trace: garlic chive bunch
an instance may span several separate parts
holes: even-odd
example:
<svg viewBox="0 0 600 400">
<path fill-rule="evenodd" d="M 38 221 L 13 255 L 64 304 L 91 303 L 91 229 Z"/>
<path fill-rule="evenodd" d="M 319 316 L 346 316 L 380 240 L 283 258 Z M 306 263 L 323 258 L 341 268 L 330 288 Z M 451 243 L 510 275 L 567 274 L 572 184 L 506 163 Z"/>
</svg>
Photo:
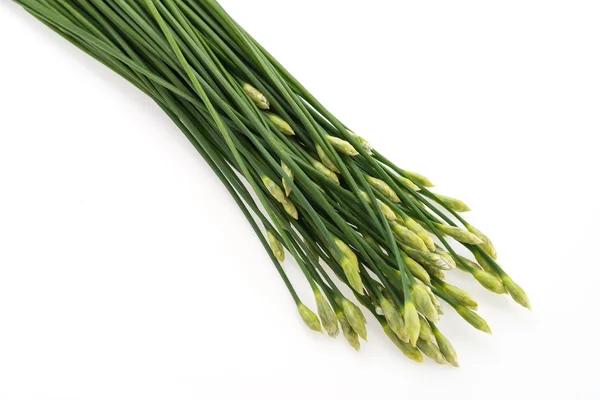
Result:
<svg viewBox="0 0 600 400">
<path fill-rule="evenodd" d="M 508 293 L 517 303 L 530 308 L 526 294 L 498 264 L 496 251 L 490 239 L 461 216 L 470 209 L 463 201 L 433 193 L 430 179 L 396 166 L 361 137 L 352 132 L 315 99 L 288 71 L 225 12 L 215 0 L 92 0 L 80 1 L 46 0 L 14 0 L 37 19 L 81 49 L 122 76 L 154 100 L 188 138 L 232 196 L 263 244 L 295 303 L 302 321 L 311 329 L 335 337 L 341 334 L 357 351 L 367 336 L 367 319 L 362 310 L 369 311 L 398 349 L 410 359 L 421 362 L 424 355 L 437 362 L 459 366 L 456 352 L 437 326 L 442 314 L 453 308 L 467 323 L 484 332 L 491 332 L 485 320 L 475 312 L 478 304 L 467 292 L 445 281 L 447 272 L 456 268 L 470 275 L 488 290 L 500 294 Z M 294 260 L 304 276 L 315 298 L 301 299 L 280 263 L 287 257 Z M 354 299 L 341 292 L 343 285 L 351 289 Z"/>
</svg>

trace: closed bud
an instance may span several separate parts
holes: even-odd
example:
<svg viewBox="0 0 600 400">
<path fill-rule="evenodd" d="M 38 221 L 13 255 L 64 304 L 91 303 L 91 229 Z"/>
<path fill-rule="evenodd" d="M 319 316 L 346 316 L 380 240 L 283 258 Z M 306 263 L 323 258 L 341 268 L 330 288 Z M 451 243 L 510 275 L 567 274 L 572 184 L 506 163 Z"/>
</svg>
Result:
<svg viewBox="0 0 600 400">
<path fill-rule="evenodd" d="M 423 252 L 428 252 L 428 248 L 420 237 L 412 231 L 405 227 L 399 224 L 391 222 L 391 227 L 397 239 L 402 243 L 416 250 Z"/>
<path fill-rule="evenodd" d="M 295 134 L 294 130 L 293 129 L 290 125 L 289 123 L 288 123 L 277 115 L 272 113 L 266 113 L 267 116 L 270 121 L 283 133 L 288 136 L 294 136 Z"/>
<path fill-rule="evenodd" d="M 366 176 L 366 179 L 369 184 L 380 191 L 387 199 L 394 203 L 399 203 L 400 199 L 393 189 L 384 181 L 370 176 Z"/>
<path fill-rule="evenodd" d="M 491 265 L 485 257 L 484 255 L 477 251 L 474 251 L 473 254 L 478 263 L 483 270 L 497 277 L 499 277 L 497 272 L 495 268 Z"/>
<path fill-rule="evenodd" d="M 340 264 L 351 288 L 360 294 L 364 294 L 364 288 L 359 269 L 354 267 L 352 262 L 348 258 L 344 256 L 341 260 Z"/>
<path fill-rule="evenodd" d="M 264 110 L 268 110 L 270 107 L 269 101 L 267 99 L 262 93 L 251 85 L 246 82 L 243 86 L 243 91 L 247 94 L 257 107 Z"/>
<path fill-rule="evenodd" d="M 297 209 L 292 201 L 286 198 L 284 202 L 282 204 L 286 213 L 296 220 L 299 218 L 298 211 Z"/>
<path fill-rule="evenodd" d="M 403 314 L 405 323 L 406 330 L 408 335 L 409 342 L 414 346 L 416 343 L 420 333 L 420 326 L 419 315 L 413 302 L 411 301 L 407 301 L 404 306 L 404 310 Z"/>
<path fill-rule="evenodd" d="M 449 284 L 445 282 L 441 282 L 439 285 L 442 290 L 455 300 L 461 304 L 469 308 L 474 309 L 478 309 L 478 303 L 465 291 L 453 285 Z"/>
<path fill-rule="evenodd" d="M 269 244 L 276 259 L 282 262 L 285 260 L 285 255 L 283 246 L 281 243 L 275 236 L 271 231 L 267 230 L 267 237 Z"/>
<path fill-rule="evenodd" d="M 420 174 L 413 172 L 405 170 L 404 169 L 404 174 L 414 182 L 418 183 L 419 184 L 424 187 L 429 188 L 434 187 L 434 184 L 426 177 Z"/>
<path fill-rule="evenodd" d="M 335 172 L 334 172 L 325 166 L 325 165 L 318 161 L 313 159 L 312 162 L 313 167 L 319 172 L 326 176 L 328 179 L 335 183 L 339 185 L 340 183 L 339 179 Z"/>
<path fill-rule="evenodd" d="M 344 298 L 342 301 L 342 303 L 344 314 L 353 330 L 364 340 L 367 340 L 366 321 L 364 315 L 360 309 L 354 304 L 348 300 Z"/>
<path fill-rule="evenodd" d="M 385 321 L 382 324 L 383 329 L 386 334 L 390 339 L 406 357 L 410 359 L 419 363 L 423 362 L 423 358 L 419 350 L 413 345 L 404 342 L 400 340 L 397 336 L 391 329 Z"/>
<path fill-rule="evenodd" d="M 469 269 L 481 270 L 482 268 L 480 265 L 462 256 L 458 256 L 458 260 L 454 260 L 459 262 L 455 263 L 459 269 L 469 272 Z M 466 264 L 466 268 L 464 265 L 462 264 Z"/>
<path fill-rule="evenodd" d="M 406 342 L 408 341 L 408 335 L 405 326 L 404 321 L 401 315 L 394 305 L 387 298 L 382 298 L 380 302 L 380 306 L 382 310 L 384 316 L 390 328 L 400 339 Z"/>
<path fill-rule="evenodd" d="M 331 136 L 327 136 L 327 139 L 336 150 L 345 155 L 350 156 L 355 156 L 359 154 L 357 150 L 348 142 L 344 140 L 337 137 Z"/>
<path fill-rule="evenodd" d="M 268 191 L 278 202 L 283 203 L 287 201 L 287 197 L 283 191 L 273 180 L 266 176 L 262 176 L 261 178 L 264 185 L 267 189 Z"/>
<path fill-rule="evenodd" d="M 527 295 L 523 289 L 517 284 L 507 275 L 504 274 L 502 277 L 502 281 L 506 289 L 512 298 L 519 304 L 526 308 L 531 310 L 531 305 Z"/>
<path fill-rule="evenodd" d="M 474 277 L 482 286 L 491 291 L 498 294 L 503 294 L 507 292 L 502 282 L 498 277 L 491 274 L 485 271 L 481 270 L 473 270 L 472 273 Z"/>
<path fill-rule="evenodd" d="M 322 324 L 329 336 L 334 337 L 338 335 L 339 331 L 338 322 L 335 314 L 332 308 L 328 302 L 324 297 L 318 289 L 314 292 L 317 308 L 318 314 L 321 320 Z"/>
<path fill-rule="evenodd" d="M 294 178 L 294 175 L 291 169 L 282 161 L 281 164 L 282 169 L 285 175 L 287 175 L 293 182 Z M 286 196 L 289 196 L 292 190 L 290 185 L 289 185 L 287 180 L 283 177 L 282 178 L 282 182 Z"/>
<path fill-rule="evenodd" d="M 418 223 L 410 217 L 404 218 L 404 223 L 407 228 L 416 234 L 420 237 L 427 247 L 427 249 L 431 252 L 435 251 L 435 243 L 433 239 L 429 233 Z"/>
<path fill-rule="evenodd" d="M 361 146 L 363 148 L 370 154 L 372 154 L 373 147 L 372 146 L 368 141 L 354 133 L 350 131 L 348 131 L 349 134 L 355 138 L 355 139 Z"/>
<path fill-rule="evenodd" d="M 315 145 L 317 152 L 317 153 L 322 163 L 329 169 L 334 172 L 338 173 L 340 172 L 336 165 L 333 162 L 328 156 L 319 144 Z"/>
<path fill-rule="evenodd" d="M 298 306 L 298 310 L 302 319 L 305 323 L 310 329 L 318 332 L 322 332 L 321 325 L 319 320 L 317 316 L 307 307 L 303 304 L 301 302 Z"/>
<path fill-rule="evenodd" d="M 426 283 L 430 283 L 431 279 L 428 273 L 423 266 L 418 263 L 413 259 L 406 254 L 407 253 L 402 252 L 401 255 L 403 261 L 413 276 L 418 279 Z"/>
<path fill-rule="evenodd" d="M 419 339 L 417 343 L 417 348 L 424 354 L 435 361 L 436 363 L 441 364 L 446 364 L 446 361 L 439 348 L 432 342 Z"/>
<path fill-rule="evenodd" d="M 437 194 L 435 196 L 445 205 L 450 209 L 456 212 L 467 212 L 472 210 L 465 204 L 465 203 L 460 200 L 446 196 L 445 196 Z"/>
<path fill-rule="evenodd" d="M 433 333 L 439 349 L 442 354 L 448 363 L 449 363 L 455 367 L 459 367 L 458 357 L 456 352 L 451 343 L 435 326 L 433 329 Z"/>
<path fill-rule="evenodd" d="M 456 264 L 455 261 L 450 254 L 443 249 L 439 246 L 435 245 L 435 253 L 439 255 L 441 257 L 445 264 L 445 268 L 443 267 L 441 268 L 446 269 L 452 269 L 456 268 Z"/>
<path fill-rule="evenodd" d="M 432 329 L 426 319 L 419 315 L 420 325 L 420 327 L 419 338 L 426 341 L 430 341 L 434 340 Z"/>
<path fill-rule="evenodd" d="M 436 308 L 431 300 L 429 294 L 425 288 L 423 284 L 418 282 L 412 285 L 411 295 L 417 310 L 426 318 L 431 321 L 435 321 L 439 320 L 439 316 Z"/>
<path fill-rule="evenodd" d="M 409 256 L 428 269 L 429 273 L 434 270 L 438 270 L 447 265 L 438 254 L 433 253 L 426 251 L 420 251 L 406 245 L 402 244 L 401 245 L 402 250 L 406 252 Z"/>
<path fill-rule="evenodd" d="M 414 191 L 418 191 L 421 189 L 416 184 L 409 179 L 401 176 L 398 176 L 398 178 L 405 186 Z"/>
<path fill-rule="evenodd" d="M 361 350 L 360 349 L 360 343 L 358 335 L 354 329 L 350 325 L 345 315 L 342 311 L 337 311 L 336 315 L 341 326 L 343 335 L 351 346 L 357 351 Z"/>
<path fill-rule="evenodd" d="M 491 334 L 491 331 L 486 321 L 476 313 L 468 308 L 459 304 L 456 308 L 456 310 L 461 317 L 462 317 L 470 324 L 477 329 L 487 333 Z"/>
<path fill-rule="evenodd" d="M 477 236 L 482 242 L 479 246 L 484 251 L 491 257 L 494 259 L 497 259 L 497 252 L 493 244 L 489 238 L 476 228 L 472 226 L 467 224 L 466 226 L 467 230 Z"/>
<path fill-rule="evenodd" d="M 435 223 L 434 226 L 440 231 L 448 235 L 458 241 L 462 243 L 476 245 L 483 243 L 481 239 L 474 234 L 466 230 L 456 227 L 448 225 L 440 224 Z"/>
</svg>

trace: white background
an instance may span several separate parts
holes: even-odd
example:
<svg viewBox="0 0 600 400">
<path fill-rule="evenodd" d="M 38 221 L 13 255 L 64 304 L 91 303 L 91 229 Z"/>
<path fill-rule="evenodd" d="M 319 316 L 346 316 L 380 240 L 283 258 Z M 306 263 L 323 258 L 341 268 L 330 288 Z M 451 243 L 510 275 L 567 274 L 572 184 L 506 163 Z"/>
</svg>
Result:
<svg viewBox="0 0 600 400">
<path fill-rule="evenodd" d="M 223 0 L 223 5 L 340 118 L 400 165 L 431 176 L 441 192 L 465 199 L 474 210 L 468 218 L 493 238 L 506 270 L 529 292 L 534 312 L 525 311 L 505 296 L 490 295 L 456 271 L 451 277 L 475 296 L 494 333 L 487 337 L 448 312 L 440 324 L 460 353 L 460 370 L 427 362 L 418 366 L 403 357 L 370 319 L 370 339 L 357 354 L 345 342 L 307 331 L 277 274 L 234 202 L 186 139 L 151 101 L 123 80 L 52 33 L 10 1 L 0 1 L 0 389 L 0 399 L 436 399 L 596 399 L 600 398 L 598 358 L 599 218 L 600 51 L 600 4 L 596 1 L 329 1 Z M 285 265 L 309 305 L 313 304 L 294 263 Z"/>
</svg>

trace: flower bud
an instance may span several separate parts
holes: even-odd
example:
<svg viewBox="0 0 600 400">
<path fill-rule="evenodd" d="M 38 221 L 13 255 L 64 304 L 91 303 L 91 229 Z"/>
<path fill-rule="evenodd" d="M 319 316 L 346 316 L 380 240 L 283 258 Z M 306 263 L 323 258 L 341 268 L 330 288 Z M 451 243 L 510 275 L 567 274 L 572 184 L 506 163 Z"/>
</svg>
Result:
<svg viewBox="0 0 600 400">
<path fill-rule="evenodd" d="M 432 301 L 427 291 L 422 283 L 418 282 L 412 285 L 411 295 L 417 310 L 426 318 L 431 321 L 435 321 L 439 320 L 439 316 L 437 310 Z"/>
<path fill-rule="evenodd" d="M 436 245 L 435 253 L 439 255 L 445 263 L 445 267 L 442 267 L 442 269 L 452 269 L 456 268 L 456 264 L 454 260 L 451 255 L 439 246 Z"/>
<path fill-rule="evenodd" d="M 450 341 L 442 334 L 440 330 L 434 327 L 433 329 L 433 333 L 439 349 L 442 354 L 447 361 L 447 362 L 456 367 L 459 367 L 458 358 L 457 354 Z"/>
<path fill-rule="evenodd" d="M 399 339 L 396 335 L 391 329 L 385 321 L 382 324 L 383 329 L 386 334 L 390 339 L 406 357 L 412 360 L 420 363 L 424 361 L 419 350 L 414 346 L 404 342 Z"/>
<path fill-rule="evenodd" d="M 437 194 L 435 196 L 445 205 L 450 209 L 456 212 L 467 212 L 472 210 L 465 204 L 465 203 L 460 200 L 446 196 L 445 196 Z"/>
<path fill-rule="evenodd" d="M 506 289 L 512 298 L 519 304 L 526 308 L 531 310 L 531 305 L 527 295 L 523 289 L 511 279 L 508 275 L 504 274 L 501 279 Z"/>
<path fill-rule="evenodd" d="M 298 306 L 298 310 L 302 319 L 305 323 L 310 329 L 318 332 L 322 332 L 321 324 L 317 316 L 307 307 L 303 304 L 301 302 Z"/>
<path fill-rule="evenodd" d="M 404 174 L 414 182 L 418 183 L 419 184 L 424 187 L 429 188 L 434 187 L 434 184 L 426 177 L 417 173 L 405 170 L 404 169 Z"/>
<path fill-rule="evenodd" d="M 420 333 L 420 325 L 419 316 L 416 309 L 415 304 L 411 301 L 407 301 L 404 306 L 403 314 L 405 323 L 406 330 L 408 335 L 409 342 L 414 346 L 416 343 Z"/>
<path fill-rule="evenodd" d="M 427 271 L 423 267 L 423 266 L 410 257 L 405 253 L 401 252 L 402 259 L 405 264 L 413 276 L 418 279 L 426 283 L 430 283 L 431 279 Z"/>
<path fill-rule="evenodd" d="M 372 146 L 368 141 L 354 133 L 350 131 L 348 131 L 349 134 L 354 137 L 359 144 L 370 154 L 372 154 L 373 147 Z"/>
<path fill-rule="evenodd" d="M 420 327 L 419 338 L 426 341 L 432 341 L 434 338 L 433 334 L 432 329 L 426 319 L 419 315 L 420 325 Z"/>
<path fill-rule="evenodd" d="M 488 262 L 484 255 L 477 251 L 474 251 L 473 254 L 478 263 L 483 270 L 497 277 L 499 277 L 497 272 L 495 268 Z"/>
<path fill-rule="evenodd" d="M 456 240 L 462 243 L 478 245 L 484 242 L 474 234 L 466 230 L 456 227 L 442 224 L 434 223 L 434 226 L 440 231 L 450 236 Z"/>
<path fill-rule="evenodd" d="M 338 173 L 340 172 L 339 170 L 333 162 L 327 155 L 320 145 L 316 144 L 315 146 L 317 151 L 317 153 L 322 163 L 329 169 L 334 172 Z"/>
<path fill-rule="evenodd" d="M 281 243 L 275 236 L 271 231 L 267 230 L 267 237 L 269 244 L 276 259 L 282 262 L 285 260 L 285 255 L 283 246 Z"/>
<path fill-rule="evenodd" d="M 441 364 L 446 364 L 446 361 L 441 352 L 439 348 L 432 342 L 419 339 L 417 342 L 417 348 L 424 354 L 435 361 L 436 363 Z"/>
<path fill-rule="evenodd" d="M 498 294 L 502 294 L 506 293 L 506 289 L 503 284 L 501 280 L 497 277 L 485 271 L 481 270 L 473 270 L 472 273 L 474 277 L 482 286 L 491 291 Z"/>
<path fill-rule="evenodd" d="M 289 123 L 288 123 L 277 115 L 269 112 L 266 114 L 269 120 L 283 133 L 288 136 L 294 136 L 295 134 L 294 130 L 293 129 L 290 125 Z"/>
<path fill-rule="evenodd" d="M 325 166 L 325 165 L 318 161 L 313 159 L 312 162 L 313 167 L 319 172 L 326 176 L 328 179 L 339 185 L 340 183 L 339 179 L 335 172 L 334 172 Z"/>
<path fill-rule="evenodd" d="M 408 336 L 404 322 L 404 321 L 401 315 L 394 305 L 387 298 L 381 298 L 380 304 L 383 314 L 391 330 L 402 340 L 406 342 L 408 341 Z"/>
<path fill-rule="evenodd" d="M 477 236 L 482 242 L 479 246 L 484 251 L 491 257 L 494 259 L 497 259 L 497 252 L 493 244 L 489 238 L 476 228 L 472 226 L 467 224 L 466 226 L 467 230 Z"/>
<path fill-rule="evenodd" d="M 358 335 L 354 329 L 350 325 L 345 315 L 341 310 L 335 313 L 341 325 L 343 335 L 351 346 L 357 351 L 361 350 L 360 349 L 360 343 Z"/>
<path fill-rule="evenodd" d="M 344 140 L 337 137 L 331 136 L 327 136 L 327 140 L 331 143 L 333 147 L 341 153 L 348 156 L 355 156 L 359 154 L 357 150 L 348 142 Z"/>
<path fill-rule="evenodd" d="M 314 294 L 317 306 L 318 314 L 321 320 L 322 324 L 329 336 L 333 337 L 337 336 L 339 332 L 338 321 L 334 312 L 332 308 L 328 302 L 324 297 L 319 290 L 315 290 Z"/>
<path fill-rule="evenodd" d="M 289 215 L 296 220 L 299 218 L 298 211 L 293 202 L 290 200 L 286 198 L 284 202 L 282 202 L 284 209 L 287 213 Z"/>
<path fill-rule="evenodd" d="M 404 223 L 407 228 L 416 234 L 420 237 L 427 247 L 427 249 L 431 252 L 435 251 L 435 243 L 433 239 L 425 229 L 418 223 L 410 217 L 404 218 Z"/>
<path fill-rule="evenodd" d="M 477 329 L 487 333 L 491 334 L 491 331 L 486 321 L 476 313 L 468 308 L 459 304 L 456 308 L 456 310 L 461 317 L 462 317 L 470 324 Z"/>
<path fill-rule="evenodd" d="M 443 291 L 455 300 L 466 307 L 476 310 L 478 307 L 478 303 L 465 291 L 453 285 L 449 284 L 445 282 L 441 282 L 439 285 Z"/>
<path fill-rule="evenodd" d="M 265 110 L 268 110 L 270 107 L 269 101 L 267 99 L 263 94 L 251 85 L 247 83 L 243 83 L 243 88 L 244 92 L 248 95 L 258 108 Z"/>
<path fill-rule="evenodd" d="M 471 269 L 481 270 L 482 268 L 480 265 L 462 256 L 458 256 L 458 260 L 454 260 L 459 262 L 455 263 L 459 269 L 463 270 L 468 272 L 469 267 Z M 466 267 L 461 264 L 466 264 L 467 268 L 464 268 Z"/>
<path fill-rule="evenodd" d="M 393 189 L 384 181 L 370 176 L 366 176 L 366 179 L 369 184 L 380 191 L 384 196 L 394 203 L 399 203 L 400 199 Z"/>
<path fill-rule="evenodd" d="M 285 174 L 293 181 L 294 179 L 294 175 L 291 169 L 282 161 L 281 164 L 282 169 L 284 173 Z M 282 177 L 282 183 L 285 191 L 285 195 L 289 197 L 290 194 L 292 189 L 291 188 L 286 179 Z"/>
<path fill-rule="evenodd" d="M 397 239 L 402 243 L 412 248 L 422 252 L 428 252 L 428 248 L 420 237 L 412 231 L 405 227 L 397 223 L 392 222 L 390 225 Z"/>
<path fill-rule="evenodd" d="M 413 182 L 409 179 L 402 176 L 398 176 L 397 178 L 405 185 L 410 189 L 414 191 L 419 191 L 420 189 L 420 187 L 418 186 Z"/>
<path fill-rule="evenodd" d="M 345 317 L 352 328 L 363 340 L 367 340 L 366 320 L 361 310 L 354 304 L 348 300 L 344 298 L 342 301 L 342 305 Z"/>
<path fill-rule="evenodd" d="M 261 178 L 264 185 L 267 189 L 268 191 L 278 202 L 283 203 L 287 201 L 287 197 L 285 195 L 283 191 L 273 180 L 266 176 L 262 176 Z"/>
<path fill-rule="evenodd" d="M 351 288 L 360 294 L 364 294 L 364 288 L 359 269 L 354 267 L 352 261 L 348 259 L 345 255 L 341 260 L 340 264 Z"/>
</svg>

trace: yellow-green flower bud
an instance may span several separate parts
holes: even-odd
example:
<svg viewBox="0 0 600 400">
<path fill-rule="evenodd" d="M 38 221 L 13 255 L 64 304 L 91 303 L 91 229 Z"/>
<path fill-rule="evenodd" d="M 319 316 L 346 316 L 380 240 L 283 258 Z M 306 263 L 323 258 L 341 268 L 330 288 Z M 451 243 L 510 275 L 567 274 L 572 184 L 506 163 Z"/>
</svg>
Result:
<svg viewBox="0 0 600 400">
<path fill-rule="evenodd" d="M 420 325 L 420 327 L 419 338 L 426 341 L 431 341 L 434 339 L 432 329 L 426 319 L 419 315 Z"/>
<path fill-rule="evenodd" d="M 466 230 L 456 227 L 448 225 L 440 224 L 435 223 L 434 226 L 440 231 L 448 235 L 458 241 L 462 243 L 477 245 L 483 243 L 481 239 L 474 234 Z"/>
<path fill-rule="evenodd" d="M 271 231 L 267 230 L 267 237 L 269 244 L 276 259 L 282 262 L 285 260 L 285 254 L 283 246 L 281 243 L 275 236 Z"/>
<path fill-rule="evenodd" d="M 439 349 L 442 354 L 447 361 L 452 365 L 456 367 L 459 367 L 458 357 L 456 352 L 451 343 L 437 328 L 433 328 L 433 333 Z"/>
<path fill-rule="evenodd" d="M 444 204 L 450 209 L 456 212 L 467 212 L 472 210 L 465 204 L 465 203 L 460 200 L 450 197 L 442 195 L 436 194 L 436 197 Z"/>
<path fill-rule="evenodd" d="M 445 264 L 446 265 L 440 268 L 444 269 L 452 269 L 456 268 L 456 264 L 454 260 L 451 255 L 439 246 L 435 245 L 435 253 L 439 255 L 441 257 Z"/>
<path fill-rule="evenodd" d="M 341 260 L 340 264 L 349 283 L 350 287 L 360 294 L 364 294 L 364 288 L 359 269 L 354 267 L 352 261 L 348 259 L 345 255 Z"/>
<path fill-rule="evenodd" d="M 298 220 L 299 214 L 298 216 L 298 211 L 293 202 L 290 200 L 286 198 L 284 202 L 282 204 L 286 213 L 296 220 Z"/>
<path fill-rule="evenodd" d="M 251 85 L 247 83 L 243 83 L 243 91 L 247 94 L 257 107 L 264 110 L 268 110 L 270 107 L 269 101 L 267 99 L 259 90 L 255 88 Z"/>
<path fill-rule="evenodd" d="M 478 263 L 483 270 L 499 278 L 499 276 L 497 272 L 487 260 L 480 252 L 475 251 L 473 254 Z"/>
<path fill-rule="evenodd" d="M 400 340 L 387 324 L 388 323 L 383 322 L 382 325 L 383 329 L 386 334 L 390 339 L 406 357 L 410 359 L 419 363 L 423 362 L 423 358 L 419 350 L 414 346 L 404 342 Z"/>
<path fill-rule="evenodd" d="M 401 176 L 398 176 L 398 179 L 408 187 L 414 191 L 419 191 L 420 189 L 420 187 L 418 186 L 413 182 L 409 179 Z"/>
<path fill-rule="evenodd" d="M 443 291 L 447 293 L 451 297 L 458 302 L 463 305 L 474 310 L 478 308 L 478 303 L 465 291 L 455 286 L 445 282 L 441 282 L 439 285 Z"/>
<path fill-rule="evenodd" d="M 476 228 L 471 225 L 466 225 L 467 230 L 477 236 L 482 242 L 479 246 L 491 257 L 494 259 L 497 259 L 497 252 L 493 244 L 489 238 Z"/>
<path fill-rule="evenodd" d="M 507 292 L 502 282 L 498 277 L 491 274 L 485 271 L 481 270 L 474 270 L 472 273 L 474 277 L 482 286 L 491 291 L 498 294 L 503 294 Z"/>
<path fill-rule="evenodd" d="M 423 241 L 417 234 L 405 227 L 397 223 L 392 222 L 390 225 L 397 239 L 402 243 L 412 248 L 422 252 L 428 252 L 428 248 Z"/>
<path fill-rule="evenodd" d="M 303 304 L 301 302 L 298 306 L 298 310 L 302 319 L 309 328 L 314 331 L 322 332 L 321 324 L 317 316 L 307 307 Z"/>
<path fill-rule="evenodd" d="M 366 179 L 369 184 L 380 191 L 384 196 L 394 203 L 399 203 L 400 199 L 393 189 L 384 181 L 370 176 L 366 176 Z"/>
<path fill-rule="evenodd" d="M 523 289 L 517 284 L 507 275 L 504 274 L 501 279 L 506 289 L 512 298 L 519 304 L 526 308 L 531 310 L 531 305 L 527 295 Z"/>
<path fill-rule="evenodd" d="M 334 311 L 331 306 L 318 289 L 314 292 L 317 308 L 318 314 L 321 320 L 322 324 L 329 336 L 334 337 L 338 335 L 339 331 L 338 322 Z"/>
<path fill-rule="evenodd" d="M 411 295 L 417 310 L 426 318 L 431 321 L 435 321 L 439 320 L 439 316 L 437 310 L 432 301 L 430 297 L 428 292 L 422 283 L 417 282 L 412 286 Z"/>
<path fill-rule="evenodd" d="M 413 172 L 405 170 L 404 169 L 404 174 L 408 176 L 411 180 L 419 184 L 424 187 L 429 188 L 434 187 L 434 184 L 426 177 L 420 174 Z"/>
<path fill-rule="evenodd" d="M 377 204 L 387 220 L 392 222 L 396 221 L 397 217 L 395 212 L 386 204 L 380 200 L 376 199 Z M 361 190 L 360 195 L 360 196 L 364 198 L 367 203 L 370 204 L 372 203 L 371 200 L 366 192 L 362 191 Z"/>
<path fill-rule="evenodd" d="M 480 265 L 462 256 L 458 256 L 458 260 L 454 260 L 456 261 L 460 261 L 456 263 L 456 264 L 459 269 L 466 271 L 468 271 L 468 269 L 469 268 L 479 270 L 483 269 Z M 468 268 L 467 268 L 466 268 L 461 264 L 466 264 Z"/>
<path fill-rule="evenodd" d="M 348 156 L 355 156 L 359 154 L 357 150 L 348 142 L 344 140 L 337 137 L 331 136 L 327 136 L 327 140 L 331 143 L 333 147 L 341 153 Z"/>
<path fill-rule="evenodd" d="M 470 324 L 477 329 L 487 333 L 491 334 L 491 331 L 487 323 L 483 318 L 473 311 L 466 307 L 461 305 L 456 306 L 456 310 L 461 317 L 462 317 Z"/>
<path fill-rule="evenodd" d="M 413 259 L 403 252 L 401 252 L 402 259 L 407 267 L 414 277 L 426 283 L 430 283 L 431 279 L 427 271 L 423 267 L 423 266 L 418 263 Z"/>
<path fill-rule="evenodd" d="M 406 342 L 408 341 L 408 335 L 405 326 L 404 321 L 401 315 L 394 305 L 387 298 L 382 298 L 380 302 L 380 306 L 382 310 L 384 316 L 390 328 L 400 339 Z"/>
<path fill-rule="evenodd" d="M 351 346 L 357 351 L 361 350 L 360 349 L 360 343 L 358 335 L 354 329 L 350 325 L 348 320 L 345 315 L 342 311 L 338 311 L 336 314 L 341 326 L 343 335 Z"/>
<path fill-rule="evenodd" d="M 367 340 L 366 321 L 364 315 L 360 309 L 354 304 L 348 300 L 344 298 L 342 301 L 342 305 L 345 317 L 347 318 L 348 322 L 352 328 L 363 340 Z"/>
<path fill-rule="evenodd" d="M 269 120 L 283 133 L 288 136 L 294 136 L 295 134 L 294 130 L 293 129 L 290 125 L 290 124 L 277 115 L 269 112 L 266 113 L 266 114 Z"/>
<path fill-rule="evenodd" d="M 348 131 L 349 134 L 354 137 L 359 144 L 370 154 L 372 154 L 373 147 L 372 146 L 369 142 L 360 136 L 350 131 Z"/>
<path fill-rule="evenodd" d="M 261 178 L 264 185 L 267 189 L 268 191 L 278 202 L 283 203 L 288 199 L 283 191 L 273 180 L 266 176 L 262 176 Z"/>
<path fill-rule="evenodd" d="M 329 179 L 335 183 L 339 185 L 340 183 L 339 179 L 336 173 L 331 170 L 325 166 L 325 165 L 318 161 L 313 159 L 312 162 L 313 167 L 318 171 L 324 175 Z"/>
<path fill-rule="evenodd" d="M 431 252 L 435 251 L 435 243 L 433 239 L 425 229 L 418 223 L 410 217 L 404 218 L 404 223 L 407 228 L 416 234 L 420 237 L 427 247 L 427 249 Z"/>
<path fill-rule="evenodd" d="M 334 172 L 338 173 L 340 172 L 336 165 L 335 164 L 328 156 L 319 144 L 316 144 L 315 146 L 319 157 L 322 163 L 329 169 Z"/>
<path fill-rule="evenodd" d="M 420 339 L 417 342 L 417 348 L 424 354 L 435 361 L 436 363 L 441 364 L 446 364 L 446 360 L 439 349 L 433 342 Z"/>
<path fill-rule="evenodd" d="M 405 323 L 406 330 L 408 335 L 409 342 L 414 346 L 416 343 L 420 333 L 420 324 L 419 315 L 413 302 L 411 301 L 407 301 L 404 306 L 403 314 Z"/>
<path fill-rule="evenodd" d="M 294 175 L 291 169 L 282 161 L 281 164 L 282 169 L 285 175 L 287 175 L 293 182 L 294 178 Z M 284 188 L 285 194 L 288 198 L 292 190 L 291 187 L 283 176 L 282 179 L 282 183 Z"/>
<path fill-rule="evenodd" d="M 427 251 L 425 252 L 417 250 L 407 245 L 401 244 L 402 250 L 406 252 L 409 256 L 422 265 L 427 268 L 430 273 L 434 270 L 438 270 L 446 264 L 438 254 L 432 253 Z"/>
</svg>

